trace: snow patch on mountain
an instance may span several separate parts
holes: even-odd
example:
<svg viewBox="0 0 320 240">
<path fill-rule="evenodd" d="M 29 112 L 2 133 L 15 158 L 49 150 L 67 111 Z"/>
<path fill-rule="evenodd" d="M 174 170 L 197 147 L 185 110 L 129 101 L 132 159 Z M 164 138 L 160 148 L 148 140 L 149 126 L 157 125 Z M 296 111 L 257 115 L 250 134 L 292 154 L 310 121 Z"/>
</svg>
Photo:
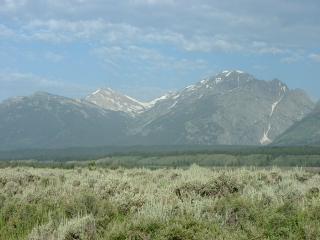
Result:
<svg viewBox="0 0 320 240">
<path fill-rule="evenodd" d="M 145 104 L 145 107 L 148 109 L 154 106 L 158 103 L 169 99 L 176 99 L 181 95 L 174 92 L 170 92 L 166 94 L 151 101 Z"/>
<path fill-rule="evenodd" d="M 271 118 L 277 106 L 281 101 L 283 97 L 280 98 L 280 99 L 272 104 L 272 108 L 269 116 Z"/>
<path fill-rule="evenodd" d="M 177 105 L 178 101 L 176 101 L 167 109 L 172 109 L 173 108 Z"/>
<path fill-rule="evenodd" d="M 101 88 L 103 89 L 99 89 L 88 95 L 85 99 L 87 101 L 97 105 L 105 109 L 114 111 L 118 111 L 127 113 L 131 115 L 135 115 L 139 113 L 144 111 L 146 108 L 146 103 L 143 103 L 133 98 L 123 94 L 117 92 L 110 88 L 104 88 L 106 89 Z"/>
<path fill-rule="evenodd" d="M 101 90 L 102 89 L 100 89 L 96 90 L 96 91 L 91 94 L 94 95 L 98 94 Z"/>
<path fill-rule="evenodd" d="M 226 76 L 224 77 L 228 77 L 233 73 L 240 74 L 244 74 L 244 72 L 239 70 L 223 70 L 221 74 Z"/>
<path fill-rule="evenodd" d="M 229 75 L 233 72 L 229 72 L 225 75 L 226 77 L 231 76 Z"/>
<path fill-rule="evenodd" d="M 202 84 L 207 84 L 209 81 L 209 79 L 204 79 L 199 82 Z"/>
<path fill-rule="evenodd" d="M 279 93 L 280 99 L 279 99 L 273 103 L 272 103 L 271 107 L 271 111 L 269 115 L 268 123 L 268 127 L 266 131 L 265 130 L 261 139 L 260 138 L 260 143 L 263 145 L 267 144 L 272 143 L 272 141 L 269 137 L 269 134 L 272 127 L 271 124 L 271 120 L 274 113 L 277 107 L 282 100 L 287 89 L 286 86 L 282 86 L 282 85 L 283 84 L 279 83 L 280 90 Z"/>
<path fill-rule="evenodd" d="M 266 131 L 265 130 L 261 139 L 260 138 L 260 143 L 263 145 L 271 143 L 272 141 L 268 136 L 271 129 L 271 125 L 269 122 L 268 129 Z"/>
</svg>

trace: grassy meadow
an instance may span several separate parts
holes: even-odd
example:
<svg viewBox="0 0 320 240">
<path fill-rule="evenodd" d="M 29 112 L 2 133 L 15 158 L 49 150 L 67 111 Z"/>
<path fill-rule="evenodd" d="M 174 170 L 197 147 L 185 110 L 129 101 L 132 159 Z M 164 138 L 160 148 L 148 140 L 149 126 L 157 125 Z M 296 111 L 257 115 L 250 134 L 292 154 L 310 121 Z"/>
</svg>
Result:
<svg viewBox="0 0 320 240">
<path fill-rule="evenodd" d="M 105 239 L 154 240 L 221 239 L 320 239 L 320 175 L 316 172 L 309 172 L 300 168 L 285 170 L 278 168 L 263 169 L 251 168 L 207 168 L 194 165 L 187 168 L 165 168 L 153 170 L 144 168 L 118 169 L 103 168 L 92 165 L 88 167 L 77 167 L 72 169 L 19 167 L 8 167 L 0 169 L 0 240 L 22 239 L 35 240 L 65 240 L 80 239 L 84 240 Z"/>
</svg>

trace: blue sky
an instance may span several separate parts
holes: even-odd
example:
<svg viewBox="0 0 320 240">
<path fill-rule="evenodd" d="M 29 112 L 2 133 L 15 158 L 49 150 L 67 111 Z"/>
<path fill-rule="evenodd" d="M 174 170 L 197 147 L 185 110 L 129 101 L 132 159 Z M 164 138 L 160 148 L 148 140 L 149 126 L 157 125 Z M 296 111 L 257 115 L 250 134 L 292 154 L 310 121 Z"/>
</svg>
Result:
<svg viewBox="0 0 320 240">
<path fill-rule="evenodd" d="M 110 87 L 144 101 L 152 99 L 168 91 L 179 89 L 226 69 L 240 69 L 252 74 L 260 79 L 269 80 L 277 78 L 283 81 L 291 88 L 303 88 L 315 99 L 320 98 L 320 1 L 316 0 L 258 0 L 124 0 L 120 1 L 102 0 L 0 0 L 0 100 L 17 95 L 27 95 L 37 91 L 45 91 L 71 97 L 82 97 L 99 87 Z"/>
</svg>

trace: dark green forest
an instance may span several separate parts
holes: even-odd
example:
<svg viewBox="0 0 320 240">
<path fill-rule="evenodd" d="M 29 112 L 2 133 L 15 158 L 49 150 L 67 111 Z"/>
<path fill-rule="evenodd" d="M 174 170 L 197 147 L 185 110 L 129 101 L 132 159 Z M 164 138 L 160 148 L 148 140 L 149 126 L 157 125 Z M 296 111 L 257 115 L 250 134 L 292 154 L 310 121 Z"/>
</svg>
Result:
<svg viewBox="0 0 320 240">
<path fill-rule="evenodd" d="M 8 151 L 4 151 L 0 152 L 0 167 L 17 166 L 50 167 L 67 168 L 94 166 L 115 168 L 120 167 L 132 168 L 137 167 L 155 168 L 172 167 L 188 167 L 193 164 L 209 167 L 219 167 L 228 166 L 232 167 L 249 166 L 269 166 L 292 167 L 298 166 L 305 167 L 320 167 L 320 147 L 301 146 L 299 147 L 270 147 L 215 146 L 144 146 L 114 147 L 81 148 L 51 149 L 43 149 Z"/>
</svg>

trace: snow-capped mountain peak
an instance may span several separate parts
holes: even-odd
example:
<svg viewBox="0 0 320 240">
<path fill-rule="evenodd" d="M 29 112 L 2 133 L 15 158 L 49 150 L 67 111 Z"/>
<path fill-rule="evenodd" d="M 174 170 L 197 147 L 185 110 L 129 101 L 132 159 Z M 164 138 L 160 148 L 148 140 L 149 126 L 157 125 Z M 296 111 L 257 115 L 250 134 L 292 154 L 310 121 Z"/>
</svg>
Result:
<svg viewBox="0 0 320 240">
<path fill-rule="evenodd" d="M 131 115 L 135 115 L 145 110 L 146 108 L 145 103 L 143 103 L 133 98 L 123 94 L 119 93 L 116 91 L 110 88 L 100 88 L 87 96 L 85 99 L 87 101 L 95 104 L 105 109 L 116 111 L 125 112 Z"/>
<path fill-rule="evenodd" d="M 222 77 L 223 79 L 227 79 L 230 78 L 237 76 L 236 77 L 241 75 L 245 75 L 246 73 L 244 71 L 238 70 L 226 70 L 222 71 L 223 72 L 217 74 L 217 76 Z"/>
<path fill-rule="evenodd" d="M 171 99 L 175 99 L 179 97 L 179 94 L 176 92 L 169 92 L 164 95 L 157 98 L 147 103 L 145 103 L 146 108 L 150 108 L 156 105 L 156 104 L 165 100 Z"/>
</svg>

